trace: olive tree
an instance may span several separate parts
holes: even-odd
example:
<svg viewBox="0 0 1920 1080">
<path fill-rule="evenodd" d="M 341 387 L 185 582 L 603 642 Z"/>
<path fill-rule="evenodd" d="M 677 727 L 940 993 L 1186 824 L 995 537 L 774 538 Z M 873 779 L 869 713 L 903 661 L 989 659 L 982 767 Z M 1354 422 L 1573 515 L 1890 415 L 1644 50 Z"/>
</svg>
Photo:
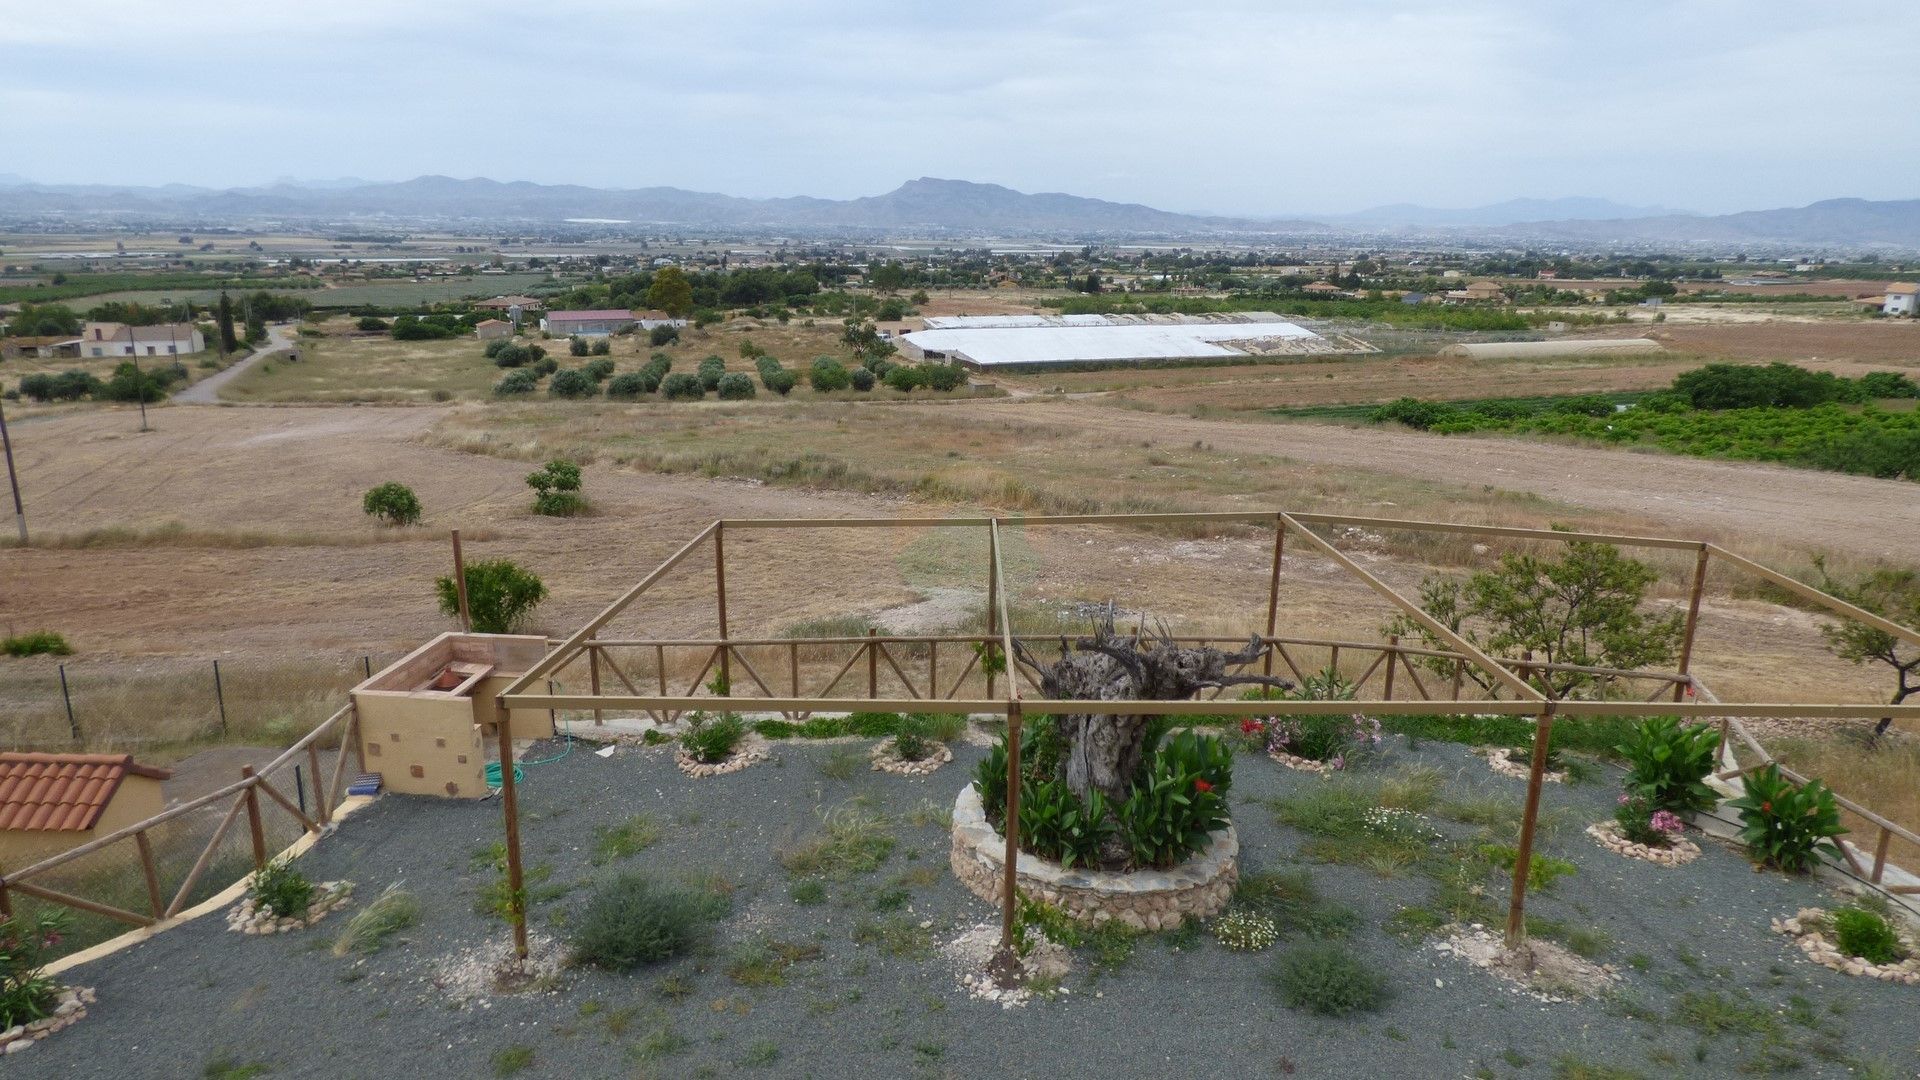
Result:
<svg viewBox="0 0 1920 1080">
<path fill-rule="evenodd" d="M 1887 666 L 1894 675 L 1894 688 L 1889 704 L 1898 705 L 1920 690 L 1920 651 L 1888 631 L 1856 621 L 1822 625 L 1821 631 L 1834 655 L 1856 664 L 1876 663 Z M 1827 574 L 1824 564 L 1819 564 L 1825 591 L 1871 613 L 1907 626 L 1920 625 L 1920 573 L 1906 569 L 1878 568 L 1853 581 L 1838 581 Z M 1875 730 L 1875 738 L 1883 736 L 1891 724 L 1891 718 L 1882 718 Z"/>
<path fill-rule="evenodd" d="M 406 485 L 389 481 L 371 488 L 363 495 L 363 511 L 368 515 L 376 517 L 387 524 L 395 526 L 417 524 L 423 509 L 415 493 Z"/>
</svg>

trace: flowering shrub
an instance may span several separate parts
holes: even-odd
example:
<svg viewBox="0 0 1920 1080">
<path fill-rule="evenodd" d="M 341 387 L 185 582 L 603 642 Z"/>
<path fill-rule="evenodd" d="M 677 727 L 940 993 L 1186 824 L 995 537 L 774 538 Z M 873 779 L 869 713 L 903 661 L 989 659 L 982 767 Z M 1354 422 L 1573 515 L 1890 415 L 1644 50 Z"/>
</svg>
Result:
<svg viewBox="0 0 1920 1080">
<path fill-rule="evenodd" d="M 1656 808 L 1685 813 L 1709 809 L 1717 803 L 1718 795 L 1704 781 L 1712 771 L 1719 751 L 1719 733 L 1708 724 L 1682 725 L 1673 717 L 1655 717 L 1640 723 L 1632 740 L 1615 748 L 1631 765 L 1625 788 L 1647 798 Z"/>
<path fill-rule="evenodd" d="M 1243 737 L 1264 736 L 1264 749 L 1271 754 L 1287 754 L 1342 769 L 1358 763 L 1365 757 L 1377 751 L 1384 739 L 1379 721 L 1356 714 L 1345 716 L 1330 714 L 1296 714 L 1271 717 L 1241 724 Z M 1298 688 L 1284 696 L 1292 699 L 1321 701 L 1352 700 L 1356 688 L 1332 667 L 1304 678 Z M 1256 699 L 1271 696 L 1269 691 L 1251 691 L 1247 697 Z"/>
<path fill-rule="evenodd" d="M 1133 866 L 1163 868 L 1176 865 L 1204 848 L 1211 833 L 1228 825 L 1226 804 L 1215 784 L 1165 758 L 1156 758 L 1124 803 L 1117 807 L 1115 816 Z"/>
<path fill-rule="evenodd" d="M 0 1031 L 48 1017 L 57 1002 L 58 988 L 42 969 L 41 954 L 60 943 L 67 921 L 64 912 L 41 912 L 31 926 L 23 925 L 17 917 L 0 920 Z"/>
<path fill-rule="evenodd" d="M 257 909 L 266 909 L 279 918 L 304 918 L 313 899 L 315 886 L 307 877 L 294 867 L 290 859 L 282 857 L 269 862 L 253 876 L 248 892 Z"/>
<path fill-rule="evenodd" d="M 1442 834 L 1433 827 L 1426 816 L 1410 810 L 1375 806 L 1368 809 L 1362 814 L 1362 826 L 1368 833 L 1396 843 L 1411 844 L 1426 844 L 1442 839 Z"/>
<path fill-rule="evenodd" d="M 1644 795 L 1624 793 L 1619 796 L 1615 819 L 1621 836 L 1629 841 L 1659 848 L 1669 848 L 1684 830 L 1684 823 L 1676 814 L 1664 809 L 1655 809 L 1654 803 Z"/>
<path fill-rule="evenodd" d="M 687 728 L 680 738 L 681 745 L 695 761 L 705 764 L 714 764 L 727 761 L 746 734 L 746 724 L 742 717 L 735 713 L 710 714 L 705 712 L 695 712 L 689 719 Z"/>
<path fill-rule="evenodd" d="M 1259 951 L 1269 947 L 1278 940 L 1279 930 L 1274 920 L 1264 915 L 1253 912 L 1237 910 L 1228 913 L 1214 921 L 1212 928 L 1215 937 L 1223 946 L 1236 951 Z"/>
<path fill-rule="evenodd" d="M 1799 787 L 1781 775 L 1776 764 L 1770 764 L 1746 777 L 1746 794 L 1728 804 L 1739 812 L 1743 826 L 1740 837 L 1757 861 L 1793 874 L 1808 871 L 1819 855 L 1838 862 L 1840 850 L 1832 838 L 1845 833 L 1832 792 L 1820 779 Z"/>
</svg>

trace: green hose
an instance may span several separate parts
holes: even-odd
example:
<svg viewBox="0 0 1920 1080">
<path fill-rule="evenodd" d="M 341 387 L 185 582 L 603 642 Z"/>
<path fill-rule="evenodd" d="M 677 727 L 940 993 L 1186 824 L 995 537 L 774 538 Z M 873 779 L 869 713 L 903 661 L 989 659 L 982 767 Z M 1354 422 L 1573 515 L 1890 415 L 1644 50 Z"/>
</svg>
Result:
<svg viewBox="0 0 1920 1080">
<path fill-rule="evenodd" d="M 516 763 L 513 774 L 516 784 L 523 783 L 525 776 L 524 767 L 543 765 L 559 762 L 570 755 L 573 745 L 569 719 L 563 721 L 564 747 L 559 753 L 547 758 Z M 491 788 L 498 790 L 502 783 L 502 773 L 500 761 L 490 761 L 485 765 L 484 772 L 485 783 Z"/>
</svg>

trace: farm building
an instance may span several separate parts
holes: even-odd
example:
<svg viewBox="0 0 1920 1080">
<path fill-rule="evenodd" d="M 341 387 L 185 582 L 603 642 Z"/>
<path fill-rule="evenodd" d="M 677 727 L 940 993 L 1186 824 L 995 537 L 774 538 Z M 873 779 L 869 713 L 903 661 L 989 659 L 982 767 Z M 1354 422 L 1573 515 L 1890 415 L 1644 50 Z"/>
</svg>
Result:
<svg viewBox="0 0 1920 1080">
<path fill-rule="evenodd" d="M 1448 291 L 1445 295 L 1449 301 L 1484 302 L 1503 302 L 1507 299 L 1500 283 L 1489 280 L 1479 280 L 1471 283 L 1464 289 Z"/>
<path fill-rule="evenodd" d="M 1604 339 L 1495 342 L 1456 344 L 1441 349 L 1439 355 L 1480 359 L 1508 359 L 1579 355 L 1651 353 L 1664 351 L 1660 342 L 1644 338 Z"/>
<path fill-rule="evenodd" d="M 1296 355 L 1344 351 L 1319 335 L 1267 311 L 1227 315 L 1195 316 L 1113 315 L 1030 315 L 929 317 L 925 329 L 900 336 L 902 351 L 914 359 L 955 361 L 977 367 L 1145 361 L 1200 360 L 1255 355 Z"/>
<path fill-rule="evenodd" d="M 64 335 L 44 336 L 13 337 L 0 341 L 0 358 L 9 359 L 28 357 L 46 358 L 79 356 L 79 338 Z"/>
<path fill-rule="evenodd" d="M 80 342 L 81 355 L 89 357 L 171 356 L 196 353 L 206 350 L 205 338 L 191 322 L 145 326 L 132 326 L 111 322 L 86 322 L 83 327 Z"/>
<path fill-rule="evenodd" d="M 483 341 L 510 337 L 513 332 L 513 324 L 507 321 L 495 319 L 488 319 L 475 324 L 475 330 L 476 338 Z"/>
<path fill-rule="evenodd" d="M 1920 285 L 1908 282 L 1891 282 L 1886 288 L 1881 310 L 1884 314 L 1913 316 L 1920 311 Z"/>
<path fill-rule="evenodd" d="M 15 870 L 161 813 L 165 803 L 161 782 L 172 776 L 168 770 L 137 764 L 129 754 L 77 754 L 0 752 L 0 864 Z"/>
<path fill-rule="evenodd" d="M 506 312 L 514 308 L 525 310 L 536 310 L 543 306 L 540 300 L 531 296 L 511 295 L 475 302 L 472 307 L 482 310 Z"/>
<path fill-rule="evenodd" d="M 631 329 L 639 323 L 633 311 L 617 309 L 550 311 L 541 321 L 541 329 L 556 337 L 575 336 L 605 336 Z"/>
</svg>

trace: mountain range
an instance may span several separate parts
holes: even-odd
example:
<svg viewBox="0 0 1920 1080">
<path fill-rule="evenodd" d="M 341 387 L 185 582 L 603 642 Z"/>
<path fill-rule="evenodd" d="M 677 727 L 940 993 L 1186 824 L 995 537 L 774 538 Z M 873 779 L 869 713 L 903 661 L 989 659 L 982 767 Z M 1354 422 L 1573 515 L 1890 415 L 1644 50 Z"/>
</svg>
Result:
<svg viewBox="0 0 1920 1080">
<path fill-rule="evenodd" d="M 1594 198 L 1520 199 L 1480 207 L 1445 210 L 1401 203 L 1347 214 L 1264 218 L 1193 215 L 1061 193 L 1023 193 L 1000 185 L 921 177 L 882 195 L 840 200 L 801 196 L 758 199 L 666 187 L 620 189 L 428 176 L 397 182 L 330 180 L 220 189 L 189 186 L 47 185 L 0 173 L 0 216 L 17 220 L 61 216 L 176 222 L 310 221 L 400 227 L 412 222 L 451 221 L 523 228 L 577 224 L 893 235 L 1215 238 L 1234 236 L 1385 242 L 1435 240 L 1451 243 L 1671 246 L 1695 244 L 1920 251 L 1920 200 L 1831 199 L 1805 206 L 1714 215 L 1627 205 Z"/>
</svg>

